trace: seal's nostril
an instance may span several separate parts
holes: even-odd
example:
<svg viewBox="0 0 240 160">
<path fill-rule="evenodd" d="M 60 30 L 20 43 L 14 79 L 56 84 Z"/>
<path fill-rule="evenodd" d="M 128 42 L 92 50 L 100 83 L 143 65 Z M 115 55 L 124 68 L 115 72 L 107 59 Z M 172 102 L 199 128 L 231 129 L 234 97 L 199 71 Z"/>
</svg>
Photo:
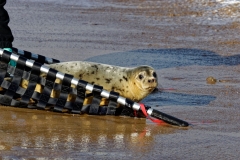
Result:
<svg viewBox="0 0 240 160">
<path fill-rule="evenodd" d="M 155 81 L 155 79 L 149 79 L 148 82 L 150 83 Z"/>
</svg>

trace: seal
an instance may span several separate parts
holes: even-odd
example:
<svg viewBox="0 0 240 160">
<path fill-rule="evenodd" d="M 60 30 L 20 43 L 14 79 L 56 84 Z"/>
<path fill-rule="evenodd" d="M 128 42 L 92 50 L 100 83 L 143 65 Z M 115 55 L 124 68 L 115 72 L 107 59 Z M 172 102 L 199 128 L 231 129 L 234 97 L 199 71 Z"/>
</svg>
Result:
<svg viewBox="0 0 240 160">
<path fill-rule="evenodd" d="M 118 92 L 121 96 L 132 100 L 136 102 L 140 101 L 150 94 L 157 87 L 158 83 L 157 75 L 155 71 L 152 67 L 148 66 L 139 66 L 134 68 L 130 68 L 110 65 L 98 63 L 83 61 L 73 61 L 69 62 L 65 62 L 52 64 L 47 66 L 49 67 L 63 73 L 71 74 L 75 78 L 80 79 L 86 81 L 91 84 L 103 86 L 103 90 L 112 91 Z M 51 97 L 55 98 L 59 96 L 59 91 L 52 90 Z M 21 86 L 26 89 L 28 85 L 28 80 L 22 80 Z M 90 104 L 92 100 L 92 97 L 88 97 L 84 100 L 84 104 Z M 104 97 L 99 105 L 108 105 L 108 100 Z M 42 92 L 42 88 L 39 83 L 34 90 L 40 93 Z M 76 97 L 70 94 L 69 95 L 67 101 L 73 101 Z M 61 79 L 56 79 L 55 83 L 61 83 Z M 46 77 L 45 72 L 40 76 Z"/>
<path fill-rule="evenodd" d="M 86 81 L 92 84 L 103 86 L 104 89 L 108 91 L 113 91 L 117 92 L 122 96 L 130 99 L 134 101 L 138 102 L 145 98 L 148 95 L 157 87 L 158 83 L 157 75 L 155 71 L 152 67 L 148 66 L 139 66 L 134 68 L 130 68 L 110 65 L 98 63 L 83 61 L 72 61 L 70 62 L 65 62 L 53 64 L 49 65 L 49 67 L 57 70 L 63 73 L 66 73 L 71 75 L 78 79 Z"/>
</svg>

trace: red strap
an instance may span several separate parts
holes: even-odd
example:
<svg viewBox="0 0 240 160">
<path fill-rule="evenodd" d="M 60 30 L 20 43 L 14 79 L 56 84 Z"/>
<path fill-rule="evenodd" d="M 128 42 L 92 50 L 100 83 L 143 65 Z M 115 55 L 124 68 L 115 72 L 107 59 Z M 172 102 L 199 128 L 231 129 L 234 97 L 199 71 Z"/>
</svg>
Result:
<svg viewBox="0 0 240 160">
<path fill-rule="evenodd" d="M 146 117 L 147 118 L 151 120 L 152 122 L 160 124 L 161 123 L 166 123 L 163 121 L 158 119 L 152 118 L 147 114 L 144 104 L 140 103 L 140 107 L 143 113 Z"/>
</svg>

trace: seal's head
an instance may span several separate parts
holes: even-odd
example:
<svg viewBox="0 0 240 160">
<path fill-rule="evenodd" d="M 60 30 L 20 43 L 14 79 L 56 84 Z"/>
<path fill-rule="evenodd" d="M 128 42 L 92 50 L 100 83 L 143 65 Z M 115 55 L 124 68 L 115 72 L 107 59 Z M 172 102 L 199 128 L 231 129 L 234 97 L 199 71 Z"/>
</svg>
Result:
<svg viewBox="0 0 240 160">
<path fill-rule="evenodd" d="M 155 71 L 152 67 L 146 66 L 141 66 L 134 69 L 136 70 L 135 74 L 136 84 L 138 87 L 139 88 L 144 91 L 150 91 L 150 92 L 154 90 L 157 86 L 158 81 L 157 79 L 157 75 Z"/>
<path fill-rule="evenodd" d="M 157 87 L 158 83 L 157 75 L 155 71 L 152 67 L 148 66 L 140 66 L 138 67 L 137 67 L 132 70 L 132 74 L 131 76 L 133 81 L 132 81 L 134 88 L 132 88 L 133 92 L 133 94 L 138 94 L 139 96 L 135 100 L 139 101 L 146 97 L 149 94 Z"/>
</svg>

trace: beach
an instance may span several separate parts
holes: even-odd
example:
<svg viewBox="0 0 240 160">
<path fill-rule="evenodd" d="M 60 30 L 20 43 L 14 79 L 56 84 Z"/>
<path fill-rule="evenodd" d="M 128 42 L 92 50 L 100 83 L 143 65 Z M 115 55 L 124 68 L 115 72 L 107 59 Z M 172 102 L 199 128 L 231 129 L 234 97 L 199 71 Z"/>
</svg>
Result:
<svg viewBox="0 0 240 160">
<path fill-rule="evenodd" d="M 8 0 L 5 7 L 10 17 L 9 25 L 14 36 L 13 46 L 17 48 L 63 61 L 90 61 L 128 67 L 148 64 L 157 70 L 160 91 L 152 94 L 142 101 L 153 108 L 188 122 L 192 125 L 188 127 L 179 127 L 168 125 L 158 125 L 149 120 L 127 117 L 105 116 L 76 115 L 38 110 L 0 106 L 0 157 L 5 160 L 12 159 L 36 159 L 40 160 L 55 159 L 66 159 L 70 160 L 79 159 L 209 159 L 213 160 L 228 159 L 239 159 L 240 153 L 238 147 L 240 113 L 239 107 L 240 83 L 240 2 L 232 0 L 203 1 L 191 0 L 178 1 L 174 0 L 167 1 L 135 0 L 84 0 L 80 1 L 72 0 L 67 1 L 63 0 Z M 207 83 L 206 79 L 210 76 L 216 78 L 216 83 L 212 84 Z"/>
</svg>

